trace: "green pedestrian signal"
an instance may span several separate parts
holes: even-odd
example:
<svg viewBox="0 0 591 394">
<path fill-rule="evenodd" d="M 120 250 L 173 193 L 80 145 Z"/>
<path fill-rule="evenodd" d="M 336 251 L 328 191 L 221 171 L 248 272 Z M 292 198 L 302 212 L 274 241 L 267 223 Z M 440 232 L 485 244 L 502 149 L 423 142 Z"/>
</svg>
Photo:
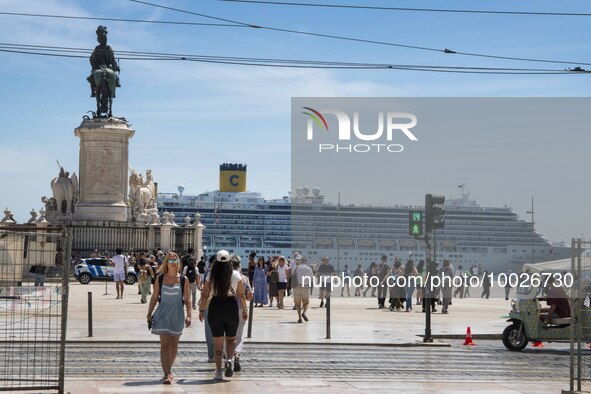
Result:
<svg viewBox="0 0 591 394">
<path fill-rule="evenodd" d="M 409 235 L 415 237 L 419 237 L 423 235 L 423 211 L 409 211 Z"/>
</svg>

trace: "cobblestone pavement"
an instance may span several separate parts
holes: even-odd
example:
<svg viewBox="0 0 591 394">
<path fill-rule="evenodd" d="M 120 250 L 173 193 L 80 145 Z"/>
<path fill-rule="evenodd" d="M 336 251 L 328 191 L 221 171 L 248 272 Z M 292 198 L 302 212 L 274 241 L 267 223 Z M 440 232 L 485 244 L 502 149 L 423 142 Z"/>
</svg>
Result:
<svg viewBox="0 0 591 394">
<path fill-rule="evenodd" d="M 407 380 L 418 381 L 426 380 L 515 381 L 536 381 L 550 377 L 557 380 L 568 381 L 569 365 L 568 344 L 549 344 L 543 349 L 528 348 L 521 352 L 508 352 L 499 341 L 480 341 L 475 347 L 467 347 L 457 343 L 449 347 L 400 347 L 365 345 L 279 344 L 246 343 L 242 360 L 243 372 L 235 374 L 235 378 L 258 379 L 296 378 L 347 379 Z M 159 360 L 159 344 L 155 342 L 87 343 L 68 343 L 66 358 L 66 379 L 99 377 L 128 378 L 156 377 L 161 375 Z M 178 379 L 211 379 L 213 364 L 206 363 L 206 347 L 204 343 L 181 343 L 174 371 Z"/>
</svg>

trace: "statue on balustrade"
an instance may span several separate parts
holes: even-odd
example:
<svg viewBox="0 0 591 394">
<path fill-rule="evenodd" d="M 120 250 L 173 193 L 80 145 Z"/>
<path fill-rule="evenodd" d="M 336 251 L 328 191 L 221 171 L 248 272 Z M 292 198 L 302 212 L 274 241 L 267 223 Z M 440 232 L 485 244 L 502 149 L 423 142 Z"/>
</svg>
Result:
<svg viewBox="0 0 591 394">
<path fill-rule="evenodd" d="M 79 186 L 77 177 L 75 173 L 70 176 L 69 172 L 65 171 L 63 167 L 58 163 L 60 170 L 59 175 L 51 181 L 51 188 L 53 192 L 53 200 L 43 197 L 42 200 L 45 204 L 48 211 L 56 210 L 58 214 L 69 214 L 74 212 L 74 205 L 78 202 L 79 196 Z"/>
<path fill-rule="evenodd" d="M 132 212 L 134 216 L 141 215 L 149 215 L 154 212 L 157 212 L 156 205 L 156 198 L 155 183 L 154 183 L 151 170 L 146 170 L 146 181 L 143 180 L 143 174 L 140 174 L 130 167 L 131 174 L 129 180 L 129 203 L 132 208 Z"/>
</svg>

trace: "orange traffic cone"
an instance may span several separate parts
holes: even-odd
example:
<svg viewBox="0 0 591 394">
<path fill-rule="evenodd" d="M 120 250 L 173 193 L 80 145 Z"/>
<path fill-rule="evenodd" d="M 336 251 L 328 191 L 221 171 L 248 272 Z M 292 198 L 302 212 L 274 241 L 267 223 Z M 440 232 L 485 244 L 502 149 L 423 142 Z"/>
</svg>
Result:
<svg viewBox="0 0 591 394">
<path fill-rule="evenodd" d="M 538 348 L 543 348 L 544 346 L 542 342 L 541 341 L 537 341 L 533 343 L 532 346 Z"/>
<path fill-rule="evenodd" d="M 472 340 L 472 336 L 470 327 L 468 325 L 467 329 L 466 336 L 465 340 L 464 345 L 474 346 L 475 344 Z"/>
</svg>

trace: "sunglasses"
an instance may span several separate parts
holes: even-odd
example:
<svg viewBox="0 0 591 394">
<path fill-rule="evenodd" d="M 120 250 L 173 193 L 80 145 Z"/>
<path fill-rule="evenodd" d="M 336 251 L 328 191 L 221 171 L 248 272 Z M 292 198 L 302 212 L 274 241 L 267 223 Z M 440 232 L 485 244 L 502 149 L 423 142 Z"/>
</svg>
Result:
<svg viewBox="0 0 591 394">
<path fill-rule="evenodd" d="M 167 260 L 169 264 L 174 264 L 178 263 L 178 260 L 176 259 L 169 259 Z"/>
</svg>

